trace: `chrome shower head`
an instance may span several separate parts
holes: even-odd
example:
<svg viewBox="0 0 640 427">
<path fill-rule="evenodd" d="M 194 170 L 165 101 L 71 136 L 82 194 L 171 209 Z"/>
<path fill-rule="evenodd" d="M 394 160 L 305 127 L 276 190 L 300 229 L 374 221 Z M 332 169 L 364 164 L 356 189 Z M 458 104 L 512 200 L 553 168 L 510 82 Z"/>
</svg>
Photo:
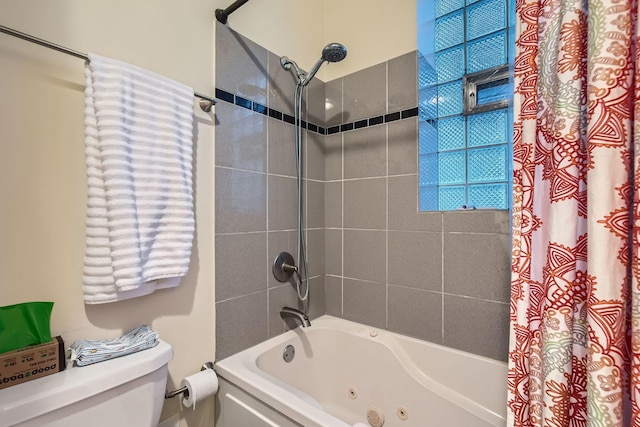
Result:
<svg viewBox="0 0 640 427">
<path fill-rule="evenodd" d="M 316 63 L 311 70 L 307 73 L 300 69 L 294 61 L 285 56 L 280 58 L 280 62 L 283 68 L 290 71 L 293 68 L 298 79 L 298 84 L 302 86 L 307 86 L 313 78 L 321 66 L 325 62 L 338 62 L 343 60 L 347 55 L 347 51 L 345 46 L 339 43 L 330 43 L 323 48 L 321 58 Z"/>
<path fill-rule="evenodd" d="M 323 59 L 329 62 L 338 62 L 343 60 L 347 55 L 347 51 L 345 46 L 339 43 L 330 43 L 323 48 L 322 55 L 322 59 Z"/>
<path fill-rule="evenodd" d="M 308 85 L 319 69 L 324 62 L 338 62 L 342 60 L 346 57 L 347 53 L 346 47 L 339 43 L 330 43 L 323 48 L 322 55 L 320 59 L 316 63 L 314 66 L 301 83 L 304 86 Z"/>
</svg>

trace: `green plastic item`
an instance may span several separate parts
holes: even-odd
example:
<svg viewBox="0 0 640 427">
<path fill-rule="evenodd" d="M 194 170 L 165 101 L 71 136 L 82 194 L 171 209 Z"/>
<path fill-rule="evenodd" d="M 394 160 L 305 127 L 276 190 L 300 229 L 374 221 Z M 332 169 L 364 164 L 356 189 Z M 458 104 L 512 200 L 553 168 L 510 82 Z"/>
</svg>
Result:
<svg viewBox="0 0 640 427">
<path fill-rule="evenodd" d="M 50 322 L 50 317 L 54 302 L 28 302 L 24 303 L 0 307 L 0 353 L 3 353 L 19 349 L 38 344 L 46 343 L 51 341 Z"/>
</svg>

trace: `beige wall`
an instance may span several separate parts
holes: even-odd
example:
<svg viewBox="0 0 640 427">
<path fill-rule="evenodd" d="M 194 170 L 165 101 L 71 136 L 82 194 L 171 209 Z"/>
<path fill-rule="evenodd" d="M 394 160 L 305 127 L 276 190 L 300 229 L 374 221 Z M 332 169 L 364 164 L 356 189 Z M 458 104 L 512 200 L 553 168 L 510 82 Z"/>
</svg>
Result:
<svg viewBox="0 0 640 427">
<path fill-rule="evenodd" d="M 329 81 L 380 63 L 417 49 L 416 10 L 416 0 L 325 0 L 324 23 L 325 44 L 334 41 L 343 43 L 348 48 L 348 55 L 347 60 L 323 68 L 325 73 L 320 76 L 324 81 Z"/>
<path fill-rule="evenodd" d="M 38 299 L 55 301 L 51 328 L 53 334 L 61 334 L 68 344 L 78 338 L 113 338 L 138 325 L 147 323 L 174 347 L 174 358 L 170 363 L 169 387 L 175 387 L 182 378 L 198 370 L 202 363 L 212 359 L 215 350 L 214 331 L 213 164 L 214 160 L 213 115 L 204 113 L 195 107 L 197 129 L 195 186 L 197 224 L 196 239 L 189 274 L 178 288 L 160 291 L 150 296 L 104 305 L 84 305 L 81 291 L 86 193 L 83 136 L 83 61 L 0 33 L 0 256 L 0 306 Z M 90 51 L 127 61 L 178 80 L 205 94 L 213 94 L 213 14 L 216 4 L 209 0 L 192 0 L 187 3 L 168 0 L 33 1 L 3 0 L 0 4 L 0 24 L 46 39 L 82 52 Z M 213 404 L 200 407 L 196 414 L 186 410 L 181 422 L 185 425 L 209 425 Z M 174 400 L 165 405 L 164 418 L 180 411 L 178 401 Z"/>
<path fill-rule="evenodd" d="M 331 42 L 339 42 L 344 44 L 348 51 L 348 60 L 322 67 L 317 76 L 324 81 L 329 81 L 399 56 L 417 49 L 416 0 L 252 0 L 229 18 L 229 26 L 241 34 L 278 55 L 286 55 L 293 59 L 305 70 L 309 70 L 319 58 L 324 45 Z M 257 24 L 257 16 L 262 24 Z"/>
<path fill-rule="evenodd" d="M 293 59 L 305 70 L 309 70 L 318 59 L 323 46 L 324 34 L 324 0 L 251 0 L 229 17 L 228 26 L 234 30 L 275 54 L 282 56 L 286 55 Z M 234 2 L 229 0 L 225 7 Z"/>
<path fill-rule="evenodd" d="M 146 322 L 174 347 L 174 358 L 170 365 L 169 388 L 177 385 L 182 378 L 196 371 L 203 362 L 212 359 L 215 350 L 214 275 L 213 115 L 194 108 L 197 128 L 195 188 L 197 224 L 195 245 L 189 274 L 177 289 L 163 290 L 146 297 L 106 305 L 84 306 L 81 291 L 86 191 L 83 138 L 83 61 L 0 33 L 0 306 L 33 300 L 53 300 L 52 334 L 61 334 L 68 343 L 78 338 L 111 338 Z M 192 0 L 183 3 L 170 0 L 29 0 L 3 0 L 0 4 L 1 24 L 82 52 L 89 51 L 127 61 L 188 84 L 200 93 L 213 94 L 214 9 L 227 7 L 233 0 Z M 307 70 L 317 60 L 324 43 L 335 40 L 347 44 L 350 60 L 322 69 L 321 79 L 329 80 L 415 49 L 415 0 L 395 2 L 376 0 L 304 0 L 253 0 L 230 17 L 230 27 L 276 53 L 292 57 Z M 181 415 L 182 425 L 210 425 L 212 405 Z M 181 411 L 176 399 L 165 405 L 163 419 Z M 384 22 L 391 14 L 397 18 L 391 23 Z"/>
</svg>

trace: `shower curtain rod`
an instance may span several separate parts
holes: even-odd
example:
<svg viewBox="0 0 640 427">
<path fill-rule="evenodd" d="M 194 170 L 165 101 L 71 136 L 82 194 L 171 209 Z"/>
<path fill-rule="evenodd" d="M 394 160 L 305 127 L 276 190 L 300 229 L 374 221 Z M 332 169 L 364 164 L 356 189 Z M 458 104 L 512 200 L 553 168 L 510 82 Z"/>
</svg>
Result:
<svg viewBox="0 0 640 427">
<path fill-rule="evenodd" d="M 30 35 L 4 26 L 0 25 L 0 32 L 13 36 L 20 39 L 64 53 L 87 61 L 89 60 L 88 55 L 68 48 Z M 216 105 L 216 101 L 214 98 L 194 92 L 194 96 L 201 99 L 200 104 L 201 109 L 206 112 L 210 112 L 212 105 Z"/>
<path fill-rule="evenodd" d="M 227 24 L 228 16 L 240 7 L 250 0 L 237 0 L 225 9 L 216 9 L 215 14 L 216 19 L 223 24 Z"/>
</svg>

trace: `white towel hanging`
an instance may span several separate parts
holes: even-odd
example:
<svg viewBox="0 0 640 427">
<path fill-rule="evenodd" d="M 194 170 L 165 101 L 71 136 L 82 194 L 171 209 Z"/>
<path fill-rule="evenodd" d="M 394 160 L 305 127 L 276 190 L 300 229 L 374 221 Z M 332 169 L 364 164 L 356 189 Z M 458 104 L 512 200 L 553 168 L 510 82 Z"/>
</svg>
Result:
<svg viewBox="0 0 640 427">
<path fill-rule="evenodd" d="M 85 67 L 85 139 L 88 185 L 88 197 L 83 286 L 85 302 L 90 304 L 111 302 L 148 294 L 159 288 L 176 286 L 188 270 L 194 230 L 192 178 L 193 89 L 167 78 L 129 64 L 89 53 L 89 60 Z"/>
</svg>

